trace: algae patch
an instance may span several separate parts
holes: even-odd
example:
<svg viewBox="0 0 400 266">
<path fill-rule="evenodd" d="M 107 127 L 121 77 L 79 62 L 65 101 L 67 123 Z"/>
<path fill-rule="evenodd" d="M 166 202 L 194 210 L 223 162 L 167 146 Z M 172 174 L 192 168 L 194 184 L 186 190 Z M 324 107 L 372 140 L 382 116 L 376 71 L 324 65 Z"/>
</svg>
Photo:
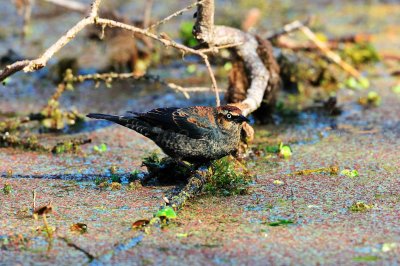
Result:
<svg viewBox="0 0 400 266">
<path fill-rule="evenodd" d="M 212 174 L 207 183 L 205 184 L 204 191 L 213 195 L 218 194 L 226 196 L 237 195 L 241 195 L 246 193 L 249 184 L 251 180 L 250 176 L 246 168 L 242 164 L 237 161 L 230 159 L 230 157 L 225 157 L 212 163 L 211 167 L 212 171 Z"/>
</svg>

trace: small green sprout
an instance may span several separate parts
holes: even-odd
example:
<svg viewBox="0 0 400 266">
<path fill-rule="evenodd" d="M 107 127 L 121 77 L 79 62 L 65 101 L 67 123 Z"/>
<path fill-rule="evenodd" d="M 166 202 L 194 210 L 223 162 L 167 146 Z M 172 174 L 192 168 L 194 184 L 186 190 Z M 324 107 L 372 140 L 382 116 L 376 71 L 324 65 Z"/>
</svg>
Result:
<svg viewBox="0 0 400 266">
<path fill-rule="evenodd" d="M 3 193 L 7 195 L 7 194 L 11 194 L 12 190 L 12 186 L 8 183 L 5 183 L 3 189 Z"/>
<path fill-rule="evenodd" d="M 280 180 L 275 180 L 274 179 L 273 184 L 279 186 L 284 184 L 284 182 Z"/>
<path fill-rule="evenodd" d="M 342 170 L 340 174 L 345 176 L 347 177 L 354 178 L 359 176 L 359 175 L 358 171 L 354 169 L 353 170 L 347 169 L 343 169 L 345 170 Z"/>
<path fill-rule="evenodd" d="M 279 150 L 279 155 L 282 157 L 286 159 L 290 158 L 292 156 L 292 152 L 290 147 L 286 145 L 283 145 L 283 143 L 280 143 Z"/>
<path fill-rule="evenodd" d="M 107 150 L 107 145 L 103 143 L 98 146 L 96 144 L 93 148 L 94 151 L 100 153 L 106 152 Z"/>
</svg>

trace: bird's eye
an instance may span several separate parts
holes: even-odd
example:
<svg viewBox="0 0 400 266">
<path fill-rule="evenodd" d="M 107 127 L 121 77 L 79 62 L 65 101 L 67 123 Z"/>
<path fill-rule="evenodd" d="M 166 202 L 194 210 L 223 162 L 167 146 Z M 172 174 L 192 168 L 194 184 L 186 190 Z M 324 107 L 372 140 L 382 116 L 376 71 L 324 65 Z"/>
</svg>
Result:
<svg viewBox="0 0 400 266">
<path fill-rule="evenodd" d="M 232 117 L 233 116 L 229 113 L 226 115 L 227 119 L 231 119 Z"/>
</svg>

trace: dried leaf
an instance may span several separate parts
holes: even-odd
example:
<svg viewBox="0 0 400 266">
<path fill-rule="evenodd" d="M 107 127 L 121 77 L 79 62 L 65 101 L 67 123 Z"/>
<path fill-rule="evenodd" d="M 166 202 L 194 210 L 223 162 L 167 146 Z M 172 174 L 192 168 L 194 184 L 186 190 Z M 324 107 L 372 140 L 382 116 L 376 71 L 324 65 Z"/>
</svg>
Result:
<svg viewBox="0 0 400 266">
<path fill-rule="evenodd" d="M 138 229 L 143 227 L 149 224 L 150 222 L 149 220 L 145 219 L 140 219 L 142 220 L 138 220 L 133 223 L 132 226 L 133 229 Z"/>
</svg>

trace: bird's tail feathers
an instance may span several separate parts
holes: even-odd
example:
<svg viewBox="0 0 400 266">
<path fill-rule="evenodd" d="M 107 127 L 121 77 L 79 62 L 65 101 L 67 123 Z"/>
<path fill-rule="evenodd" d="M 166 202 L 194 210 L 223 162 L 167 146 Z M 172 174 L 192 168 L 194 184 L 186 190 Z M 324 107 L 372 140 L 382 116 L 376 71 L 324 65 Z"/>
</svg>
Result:
<svg viewBox="0 0 400 266">
<path fill-rule="evenodd" d="M 87 115 L 87 117 L 97 119 L 102 119 L 110 121 L 121 124 L 122 123 L 127 121 L 126 117 L 122 116 L 111 115 L 105 114 L 95 113 L 91 113 Z"/>
</svg>

